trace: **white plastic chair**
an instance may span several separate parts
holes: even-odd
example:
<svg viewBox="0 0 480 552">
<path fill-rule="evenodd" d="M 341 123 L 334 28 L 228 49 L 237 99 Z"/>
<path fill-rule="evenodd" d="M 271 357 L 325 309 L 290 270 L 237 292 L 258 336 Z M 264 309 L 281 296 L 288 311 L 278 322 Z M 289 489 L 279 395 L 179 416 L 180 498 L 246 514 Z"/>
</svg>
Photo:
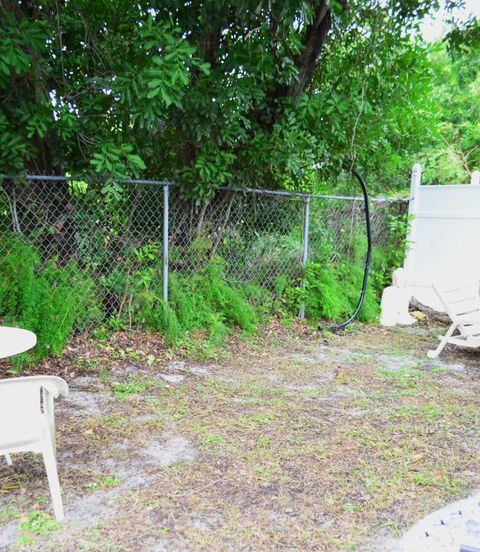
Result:
<svg viewBox="0 0 480 552">
<path fill-rule="evenodd" d="M 5 455 L 8 464 L 12 465 L 11 454 L 19 452 L 32 452 L 42 454 L 49 484 L 55 517 L 59 522 L 64 516 L 60 485 L 57 471 L 56 458 L 54 409 L 54 399 L 68 394 L 68 385 L 63 379 L 53 376 L 32 376 L 0 380 L 0 456 Z"/>
<path fill-rule="evenodd" d="M 437 358 L 447 343 L 463 347 L 467 347 L 476 348 L 480 347 L 480 304 L 479 283 L 471 284 L 472 283 L 454 286 L 446 289 L 436 284 L 432 285 L 434 290 L 438 296 L 452 322 L 447 332 L 444 336 L 439 338 L 440 342 L 436 349 L 428 351 L 427 356 L 432 359 Z M 453 335 L 457 330 L 458 334 Z"/>
</svg>

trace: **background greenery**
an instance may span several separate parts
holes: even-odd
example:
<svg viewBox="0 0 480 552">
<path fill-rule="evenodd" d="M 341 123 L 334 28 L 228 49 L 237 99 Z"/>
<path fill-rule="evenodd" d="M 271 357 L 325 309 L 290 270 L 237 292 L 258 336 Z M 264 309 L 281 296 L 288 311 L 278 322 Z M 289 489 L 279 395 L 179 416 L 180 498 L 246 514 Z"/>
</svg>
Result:
<svg viewBox="0 0 480 552">
<path fill-rule="evenodd" d="M 328 172 L 338 173 L 338 159 L 345 155 L 357 157 L 375 191 L 405 189 L 413 160 L 424 160 L 430 181 L 463 182 L 479 161 L 479 24 L 474 20 L 453 28 L 446 41 L 431 45 L 424 44 L 417 31 L 422 18 L 441 4 L 438 0 L 255 0 L 138 1 L 44 0 L 33 2 L 10 0 L 0 5 L 0 174 L 18 173 L 77 174 L 93 170 L 111 178 L 99 191 L 109 197 L 118 197 L 122 188 L 111 177 L 132 176 L 168 177 L 182 183 L 186 195 L 202 202 L 220 185 L 228 182 L 237 186 L 315 190 L 332 187 Z M 462 4 L 460 0 L 449 0 L 446 5 Z"/>
<path fill-rule="evenodd" d="M 194 237 L 181 228 L 172 237 L 172 259 L 179 267 L 171 281 L 171 303 L 164 305 L 158 285 L 162 251 L 146 235 L 149 225 L 132 224 L 132 216 L 145 202 L 118 179 L 131 177 L 175 179 L 183 201 L 198 215 L 215 197 L 216 190 L 223 185 L 318 192 L 352 192 L 352 179 L 339 171 L 342 157 L 356 158 L 374 194 L 400 194 L 408 189 L 409 172 L 414 161 L 423 163 L 425 182 L 464 183 L 480 164 L 480 85 L 479 66 L 480 24 L 475 20 L 453 25 L 445 40 L 427 45 L 417 31 L 423 18 L 441 5 L 438 0 L 229 0 L 178 1 L 8 0 L 0 5 L 0 136 L 1 214 L 11 227 L 1 234 L 4 254 L 0 260 L 0 319 L 29 327 L 40 335 L 36 358 L 60 351 L 72 333 L 97 324 L 119 329 L 133 324 L 162 330 L 171 344 L 202 331 L 207 350 L 222 341 L 234 325 L 249 333 L 272 311 L 295 314 L 303 299 L 314 323 L 320 318 L 336 320 L 351 312 L 356 303 L 365 247 L 361 232 L 356 230 L 318 246 L 305 273 L 287 273 L 264 258 L 264 273 L 275 272 L 272 284 L 228 278 L 228 261 L 200 231 Z M 402 263 L 406 220 L 392 217 L 390 241 L 377 247 L 363 320 L 376 320 L 379 292 L 388 281 L 390 269 Z M 301 227 L 286 224 L 274 234 L 242 230 L 222 248 L 236 257 L 262 251 L 267 240 L 277 252 L 296 252 L 301 244 Z M 29 173 L 56 175 L 75 174 L 80 179 L 72 184 L 27 186 L 11 176 Z M 122 226 L 143 236 L 143 244 L 123 253 L 119 264 L 110 245 Z M 193 272 L 181 263 L 190 249 L 210 260 Z M 80 199 L 90 205 L 81 220 L 71 205 Z M 56 246 L 61 253 L 34 245 L 39 238 Z M 94 227 L 98 235 L 83 241 L 84 229 Z M 114 299 L 114 309 L 105 309 L 105 297 Z M 47 211 L 37 208 L 45 203 L 56 207 Z M 446 6 L 461 5 L 461 0 L 449 0 Z M 104 216 L 109 225 L 94 226 Z M 348 253 L 332 255 L 332 249 Z"/>
</svg>

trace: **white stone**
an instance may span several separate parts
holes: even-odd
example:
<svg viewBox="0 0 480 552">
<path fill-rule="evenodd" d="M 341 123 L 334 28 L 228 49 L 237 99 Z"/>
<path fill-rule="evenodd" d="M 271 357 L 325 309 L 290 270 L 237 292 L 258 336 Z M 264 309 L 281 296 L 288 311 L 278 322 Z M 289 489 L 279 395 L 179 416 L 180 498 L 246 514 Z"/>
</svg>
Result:
<svg viewBox="0 0 480 552">
<path fill-rule="evenodd" d="M 410 325 L 415 323 L 416 319 L 409 314 L 408 310 L 411 294 L 409 289 L 406 285 L 407 279 L 406 271 L 402 268 L 398 268 L 393 272 L 392 279 L 393 285 L 384 289 L 381 301 L 381 316 L 380 321 L 383 326 Z"/>
</svg>

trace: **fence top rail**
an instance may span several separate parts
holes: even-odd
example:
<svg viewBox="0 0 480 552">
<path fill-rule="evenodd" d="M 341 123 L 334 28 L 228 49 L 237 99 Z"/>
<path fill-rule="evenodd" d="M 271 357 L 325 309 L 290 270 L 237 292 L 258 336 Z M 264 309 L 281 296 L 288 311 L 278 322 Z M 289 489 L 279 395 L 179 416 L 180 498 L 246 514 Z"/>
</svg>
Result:
<svg viewBox="0 0 480 552">
<path fill-rule="evenodd" d="M 241 188 L 221 187 L 217 189 L 239 193 L 254 193 L 266 195 L 271 195 L 321 199 L 333 199 L 349 201 L 364 201 L 364 198 L 360 196 L 351 196 L 331 195 L 300 192 L 293 192 L 278 190 L 272 190 L 252 188 Z M 409 197 L 392 197 L 378 196 L 380 197 L 371 198 L 370 201 L 375 202 L 409 202 L 411 198 Z"/>
<path fill-rule="evenodd" d="M 12 179 L 23 179 L 29 181 L 36 181 L 38 180 L 58 182 L 77 181 L 85 181 L 89 179 L 87 177 L 54 175 L 0 175 L 0 181 L 5 178 Z M 172 186 L 175 184 L 170 181 L 166 180 L 132 179 L 124 179 L 116 178 L 115 181 L 123 183 L 132 184 L 154 185 L 165 186 Z"/>
<path fill-rule="evenodd" d="M 250 193 L 277 196 L 322 199 L 330 199 L 348 201 L 358 201 L 363 202 L 365 198 L 358 196 L 350 196 L 321 194 L 301 192 L 277 190 L 272 190 L 257 188 L 241 188 L 227 187 L 223 186 L 218 188 L 219 190 L 237 193 Z M 83 177 L 73 176 L 41 175 L 26 175 L 21 177 L 28 181 L 40 180 L 62 182 L 77 180 L 87 180 Z M 162 180 L 138 179 L 114 179 L 119 182 L 129 184 L 155 185 L 162 186 L 174 187 L 175 183 L 166 179 Z M 406 203 L 410 201 L 411 197 L 390 197 L 380 196 L 369 199 L 373 203 L 393 203 L 397 202 Z M 0 183 L 2 178 L 19 178 L 9 175 L 0 175 Z"/>
</svg>

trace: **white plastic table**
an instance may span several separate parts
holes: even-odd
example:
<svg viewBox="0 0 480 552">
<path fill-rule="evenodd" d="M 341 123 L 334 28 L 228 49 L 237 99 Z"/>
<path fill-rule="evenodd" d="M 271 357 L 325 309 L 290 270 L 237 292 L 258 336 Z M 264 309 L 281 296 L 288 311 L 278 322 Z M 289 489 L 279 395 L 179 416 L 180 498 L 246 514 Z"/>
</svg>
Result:
<svg viewBox="0 0 480 552">
<path fill-rule="evenodd" d="M 0 326 L 0 359 L 5 358 L 27 351 L 36 345 L 37 339 L 35 334 L 31 331 L 18 328 Z"/>
</svg>

